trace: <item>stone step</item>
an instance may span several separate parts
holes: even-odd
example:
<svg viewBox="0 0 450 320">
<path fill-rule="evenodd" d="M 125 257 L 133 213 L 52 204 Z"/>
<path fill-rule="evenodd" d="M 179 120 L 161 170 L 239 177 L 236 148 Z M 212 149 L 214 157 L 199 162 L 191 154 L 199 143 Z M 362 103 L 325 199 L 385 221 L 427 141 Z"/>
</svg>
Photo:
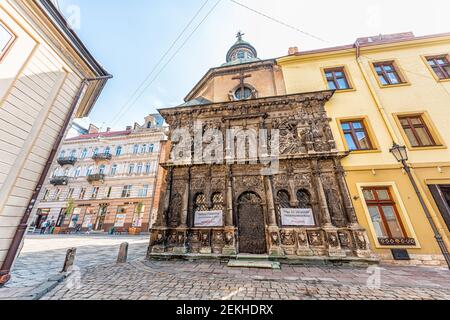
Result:
<svg viewBox="0 0 450 320">
<path fill-rule="evenodd" d="M 281 269 L 281 266 L 279 262 L 274 262 L 266 260 L 244 260 L 240 259 L 242 260 L 230 260 L 228 264 L 228 267 L 239 268 L 249 268 L 268 269 Z"/>
<path fill-rule="evenodd" d="M 270 260 L 270 259 L 269 255 L 265 255 L 251 254 L 238 254 L 236 257 L 237 260 Z"/>
</svg>

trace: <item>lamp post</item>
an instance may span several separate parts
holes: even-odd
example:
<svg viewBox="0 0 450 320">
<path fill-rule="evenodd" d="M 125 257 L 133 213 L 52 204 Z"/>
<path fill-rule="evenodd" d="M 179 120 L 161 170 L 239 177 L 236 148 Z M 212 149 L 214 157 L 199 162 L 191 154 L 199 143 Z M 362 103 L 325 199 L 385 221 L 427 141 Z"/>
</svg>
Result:
<svg viewBox="0 0 450 320">
<path fill-rule="evenodd" d="M 408 157 L 407 150 L 405 146 L 401 146 L 396 143 L 395 142 L 390 151 L 393 154 L 397 161 L 403 165 L 403 168 L 407 174 L 416 193 L 419 200 L 428 220 L 434 233 L 435 238 L 437 242 L 446 261 L 450 270 L 450 255 L 447 248 L 445 243 L 436 225 L 433 220 L 430 212 L 421 194 L 412 174 L 411 169 L 407 163 Z"/>
</svg>

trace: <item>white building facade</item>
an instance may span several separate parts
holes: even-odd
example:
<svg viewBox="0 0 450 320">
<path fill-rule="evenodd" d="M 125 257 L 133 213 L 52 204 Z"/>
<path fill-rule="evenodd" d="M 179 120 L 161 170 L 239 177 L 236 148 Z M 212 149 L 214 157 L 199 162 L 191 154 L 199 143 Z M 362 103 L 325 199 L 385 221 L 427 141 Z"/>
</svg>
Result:
<svg viewBox="0 0 450 320">
<path fill-rule="evenodd" d="M 88 134 L 69 139 L 65 141 L 57 158 L 52 167 L 45 185 L 41 193 L 30 224 L 32 228 L 40 230 L 45 226 L 52 226 L 55 233 L 70 233 L 90 230 L 102 232 L 138 233 L 149 231 L 151 207 L 156 195 L 155 189 L 161 146 L 161 142 L 166 139 L 164 125 L 159 115 L 149 115 L 142 126 L 136 125 L 123 131 L 114 131 L 98 132 L 92 125 Z"/>
</svg>

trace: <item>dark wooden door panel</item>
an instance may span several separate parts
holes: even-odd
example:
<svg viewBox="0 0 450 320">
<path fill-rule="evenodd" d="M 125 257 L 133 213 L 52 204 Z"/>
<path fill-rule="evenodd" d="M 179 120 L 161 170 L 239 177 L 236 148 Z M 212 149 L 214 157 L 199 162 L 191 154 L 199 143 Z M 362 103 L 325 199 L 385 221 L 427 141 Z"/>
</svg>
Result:
<svg viewBox="0 0 450 320">
<path fill-rule="evenodd" d="M 239 207 L 239 249 L 240 253 L 257 254 L 263 254 L 267 253 L 265 234 L 265 224 L 263 211 L 261 204 L 241 204 Z"/>
</svg>

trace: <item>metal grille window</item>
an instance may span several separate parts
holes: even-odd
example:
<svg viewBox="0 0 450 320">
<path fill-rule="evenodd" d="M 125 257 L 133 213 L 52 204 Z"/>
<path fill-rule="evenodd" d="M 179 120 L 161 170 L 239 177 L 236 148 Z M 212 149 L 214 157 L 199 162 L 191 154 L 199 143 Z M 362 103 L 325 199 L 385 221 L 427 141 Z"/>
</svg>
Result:
<svg viewBox="0 0 450 320">
<path fill-rule="evenodd" d="M 299 208 L 302 209 L 310 209 L 311 207 L 311 198 L 309 192 L 305 190 L 299 190 L 297 193 L 297 199 L 299 203 Z"/>
<path fill-rule="evenodd" d="M 195 198 L 194 204 L 195 206 L 195 211 L 207 211 L 208 209 L 206 202 L 206 198 L 204 194 L 200 193 Z"/>
<path fill-rule="evenodd" d="M 427 59 L 428 63 L 440 80 L 449 79 L 450 79 L 450 64 L 448 60 L 447 56 L 443 55 L 444 56 L 428 57 Z"/>
<path fill-rule="evenodd" d="M 399 117 L 399 119 L 404 131 L 408 138 L 412 147 L 420 147 L 435 146 L 437 145 L 429 129 L 425 123 L 421 115 L 417 115 L 415 116 L 409 116 Z"/>
<path fill-rule="evenodd" d="M 224 198 L 222 193 L 214 193 L 212 197 L 213 208 L 211 209 L 216 210 L 224 210 Z"/>
<path fill-rule="evenodd" d="M 288 192 L 284 190 L 280 190 L 277 195 L 278 203 L 279 208 L 289 208 L 291 207 L 290 202 L 290 197 Z"/>
</svg>

